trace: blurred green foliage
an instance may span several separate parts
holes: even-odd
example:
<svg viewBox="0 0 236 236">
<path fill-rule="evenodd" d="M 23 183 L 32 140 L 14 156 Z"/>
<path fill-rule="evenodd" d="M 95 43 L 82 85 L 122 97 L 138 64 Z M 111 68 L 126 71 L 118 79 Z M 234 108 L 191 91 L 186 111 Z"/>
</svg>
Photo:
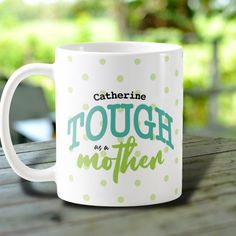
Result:
<svg viewBox="0 0 236 236">
<path fill-rule="evenodd" d="M 61 44 L 89 41 L 105 41 L 128 40 L 166 42 L 182 44 L 184 48 L 184 85 L 186 89 L 199 88 L 207 88 L 211 87 L 210 71 L 212 56 L 212 42 L 216 39 L 220 39 L 219 56 L 220 82 L 224 85 L 236 85 L 236 35 L 236 1 L 232 0 L 116 0 L 108 0 L 52 1 L 33 1 L 34 5 L 22 0 L 1 0 L 0 8 L 0 76 L 7 78 L 17 68 L 27 63 L 36 62 L 53 63 L 55 47 Z M 206 123 L 208 116 L 207 98 L 197 98 L 186 97 L 185 104 L 185 124 L 191 126 L 202 126 Z M 236 112 L 236 95 L 223 95 L 219 97 L 220 112 L 219 121 L 224 124 L 235 124 Z M 54 90 L 53 83 L 46 79 L 42 81 L 40 77 L 35 77 L 27 82 L 43 86 L 51 109 L 54 110 Z"/>
</svg>

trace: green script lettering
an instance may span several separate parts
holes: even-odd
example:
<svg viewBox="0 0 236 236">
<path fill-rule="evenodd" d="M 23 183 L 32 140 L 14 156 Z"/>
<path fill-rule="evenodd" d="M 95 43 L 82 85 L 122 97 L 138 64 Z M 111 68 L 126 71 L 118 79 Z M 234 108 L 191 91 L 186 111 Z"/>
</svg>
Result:
<svg viewBox="0 0 236 236">
<path fill-rule="evenodd" d="M 148 157 L 147 155 L 143 155 L 140 159 L 132 155 L 134 149 L 137 145 L 134 137 L 130 136 L 126 143 L 121 143 L 113 145 L 112 147 L 117 150 L 117 157 L 113 158 L 105 156 L 105 157 L 99 157 L 99 153 L 96 153 L 91 156 L 79 154 L 77 161 L 78 168 L 83 168 L 88 169 L 91 167 L 96 170 L 103 169 L 107 171 L 113 168 L 113 179 L 114 183 L 118 183 L 120 173 L 125 173 L 129 170 L 136 171 L 140 168 L 148 168 L 154 170 L 158 164 L 160 165 L 164 163 L 161 149 L 157 152 L 156 156 Z M 99 158 L 103 158 L 102 161 Z"/>
</svg>

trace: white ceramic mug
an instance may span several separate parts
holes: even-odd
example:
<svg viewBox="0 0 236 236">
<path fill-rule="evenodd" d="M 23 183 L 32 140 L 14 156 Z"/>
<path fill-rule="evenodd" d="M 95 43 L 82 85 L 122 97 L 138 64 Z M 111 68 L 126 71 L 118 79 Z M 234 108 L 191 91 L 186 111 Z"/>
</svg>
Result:
<svg viewBox="0 0 236 236">
<path fill-rule="evenodd" d="M 32 64 L 24 66 L 16 71 L 8 81 L 3 92 L 1 102 L 0 127 L 2 146 L 10 165 L 19 176 L 31 181 L 56 181 L 58 196 L 63 200 L 79 204 L 103 206 L 135 206 L 155 204 L 170 201 L 180 197 L 182 190 L 182 117 L 183 105 L 182 60 L 183 54 L 180 46 L 169 44 L 134 42 L 113 42 L 111 43 L 85 43 L 61 46 L 56 49 L 56 59 L 54 64 Z M 9 110 L 13 94 L 18 84 L 26 77 L 35 74 L 45 75 L 54 78 L 56 89 L 56 166 L 43 170 L 34 170 L 24 165 L 17 156 L 12 144 L 9 129 Z"/>
</svg>

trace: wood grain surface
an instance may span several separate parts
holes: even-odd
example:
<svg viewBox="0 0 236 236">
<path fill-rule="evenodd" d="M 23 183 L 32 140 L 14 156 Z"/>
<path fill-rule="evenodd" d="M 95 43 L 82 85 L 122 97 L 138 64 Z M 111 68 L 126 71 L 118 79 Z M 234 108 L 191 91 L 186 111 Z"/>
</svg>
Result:
<svg viewBox="0 0 236 236">
<path fill-rule="evenodd" d="M 75 235 L 88 236 L 93 235 L 100 236 L 125 235 L 134 236 L 163 235 L 167 236 L 210 235 L 218 236 L 236 235 L 236 140 L 216 138 L 185 136 L 184 141 L 183 180 L 183 195 L 178 200 L 168 203 L 150 206 L 127 208 L 113 208 L 93 207 L 71 204 L 58 199 L 56 193 L 56 185 L 52 183 L 32 183 L 19 178 L 9 166 L 2 150 L 0 148 L 0 236 L 7 235 L 30 235 L 34 236 L 49 235 Z M 15 145 L 16 150 L 22 161 L 33 168 L 44 168 L 53 165 L 55 161 L 55 142 L 48 142 L 34 143 Z"/>
</svg>

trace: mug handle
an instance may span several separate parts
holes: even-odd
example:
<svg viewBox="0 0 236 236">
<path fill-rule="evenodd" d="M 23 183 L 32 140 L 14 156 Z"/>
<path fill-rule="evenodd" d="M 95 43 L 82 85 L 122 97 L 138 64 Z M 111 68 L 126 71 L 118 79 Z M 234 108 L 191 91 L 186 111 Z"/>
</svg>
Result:
<svg viewBox="0 0 236 236">
<path fill-rule="evenodd" d="M 12 142 L 10 135 L 9 120 L 9 114 L 11 102 L 14 93 L 16 89 L 20 82 L 29 76 L 34 75 L 45 75 L 53 78 L 53 64 L 34 63 L 36 64 L 29 64 L 22 67 L 15 71 L 11 76 L 7 82 L 3 91 L 1 99 L 0 112 L 0 135 L 3 149 L 7 159 L 10 165 L 16 173 L 21 177 L 27 180 L 31 181 L 40 182 L 51 181 L 55 181 L 55 165 L 51 167 L 46 169 L 40 170 L 33 169 L 27 166 L 20 160 L 15 151 Z"/>
</svg>

